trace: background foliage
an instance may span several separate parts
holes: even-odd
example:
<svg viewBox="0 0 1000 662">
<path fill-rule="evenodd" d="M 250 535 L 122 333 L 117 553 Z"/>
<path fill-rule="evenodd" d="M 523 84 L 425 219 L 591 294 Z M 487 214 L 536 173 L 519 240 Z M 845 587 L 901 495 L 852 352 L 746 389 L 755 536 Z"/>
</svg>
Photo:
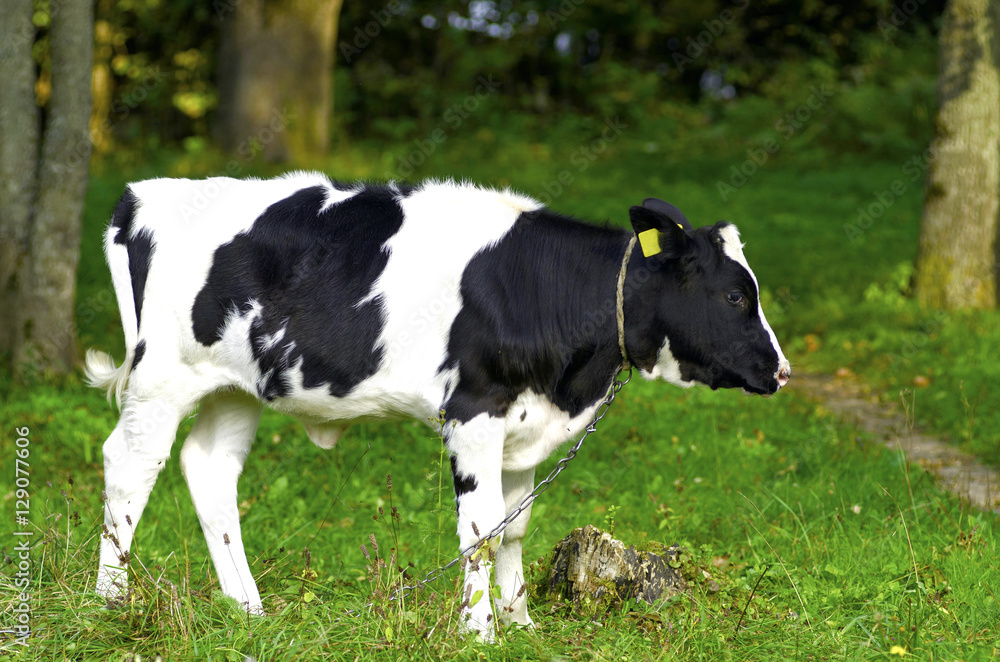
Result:
<svg viewBox="0 0 1000 662">
<path fill-rule="evenodd" d="M 383 5 L 347 2 L 341 12 L 337 48 L 334 135 L 342 141 L 372 138 L 397 140 L 418 137 L 442 123 L 443 114 L 474 92 L 481 75 L 501 83 L 498 92 L 472 117 L 475 126 L 526 131 L 541 137 L 567 123 L 568 117 L 619 116 L 632 121 L 666 120 L 678 130 L 756 111 L 792 109 L 807 100 L 812 86 L 830 85 L 839 91 L 837 131 L 826 137 L 839 148 L 863 151 L 913 147 L 933 105 L 934 58 L 936 22 L 944 0 L 924 0 L 911 14 L 886 0 L 826 4 L 799 0 L 733 0 L 586 3 L 579 0 L 540 2 L 391 0 Z M 142 96 L 125 118 L 120 107 L 114 115 L 115 139 L 134 146 L 201 145 L 208 137 L 217 100 L 216 80 L 219 27 L 234 11 L 229 2 L 100 1 L 97 8 L 98 60 L 112 72 L 105 97 L 127 101 Z"/>
</svg>

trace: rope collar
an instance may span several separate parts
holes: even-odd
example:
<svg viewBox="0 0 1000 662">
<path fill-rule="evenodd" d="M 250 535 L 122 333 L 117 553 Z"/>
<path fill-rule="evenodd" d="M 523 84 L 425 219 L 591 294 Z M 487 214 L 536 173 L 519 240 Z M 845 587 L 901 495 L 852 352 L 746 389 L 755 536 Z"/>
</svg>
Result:
<svg viewBox="0 0 1000 662">
<path fill-rule="evenodd" d="M 616 310 L 618 341 L 622 359 L 622 369 L 628 369 L 631 365 L 627 353 L 625 345 L 624 324 L 624 285 L 627 269 L 632 252 L 636 242 L 636 236 L 634 233 L 630 239 L 625 251 L 617 281 L 616 302 Z"/>
</svg>

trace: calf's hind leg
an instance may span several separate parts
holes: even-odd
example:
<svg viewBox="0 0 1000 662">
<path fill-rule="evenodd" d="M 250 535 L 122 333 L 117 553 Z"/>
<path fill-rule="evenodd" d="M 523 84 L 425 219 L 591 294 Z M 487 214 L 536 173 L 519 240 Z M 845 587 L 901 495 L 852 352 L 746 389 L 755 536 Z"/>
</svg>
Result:
<svg viewBox="0 0 1000 662">
<path fill-rule="evenodd" d="M 122 597 L 127 589 L 127 571 L 131 542 L 159 472 L 168 460 L 180 420 L 192 407 L 167 398 L 143 399 L 138 393 L 138 389 L 131 389 L 119 422 L 103 446 L 105 473 L 105 528 L 100 547 L 100 562 L 96 587 L 98 594 L 108 598 Z"/>
<path fill-rule="evenodd" d="M 262 409 L 260 402 L 244 393 L 213 393 L 203 399 L 194 425 L 181 450 L 181 466 L 224 594 L 235 599 L 251 613 L 263 614 L 260 596 L 248 564 L 242 540 L 237 502 L 237 481 L 253 442 Z"/>
</svg>

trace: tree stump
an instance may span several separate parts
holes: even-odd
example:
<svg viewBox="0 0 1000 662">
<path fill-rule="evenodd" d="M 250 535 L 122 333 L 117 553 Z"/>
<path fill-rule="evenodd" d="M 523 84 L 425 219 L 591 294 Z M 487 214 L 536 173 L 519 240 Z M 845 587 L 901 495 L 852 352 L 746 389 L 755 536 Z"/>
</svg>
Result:
<svg viewBox="0 0 1000 662">
<path fill-rule="evenodd" d="M 638 598 L 650 604 L 674 596 L 688 588 L 679 570 L 674 568 L 679 565 L 681 549 L 677 546 L 664 547 L 661 553 L 638 551 L 593 526 L 589 525 L 575 530 L 555 546 L 551 567 L 546 582 L 546 588 L 549 593 L 571 600 L 592 615 L 598 615 L 624 602 Z"/>
</svg>

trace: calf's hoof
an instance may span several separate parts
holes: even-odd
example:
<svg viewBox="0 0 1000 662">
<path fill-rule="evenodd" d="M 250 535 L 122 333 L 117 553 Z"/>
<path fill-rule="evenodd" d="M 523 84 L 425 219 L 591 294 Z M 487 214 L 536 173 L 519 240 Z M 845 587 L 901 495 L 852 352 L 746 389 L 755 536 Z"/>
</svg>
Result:
<svg viewBox="0 0 1000 662">
<path fill-rule="evenodd" d="M 99 570 L 95 590 L 98 596 L 104 598 L 110 602 L 122 599 L 126 595 L 128 588 L 128 580 L 126 571 L 123 569 L 117 569 L 113 570 L 102 566 Z"/>
<path fill-rule="evenodd" d="M 491 644 L 496 643 L 496 625 L 493 620 L 491 611 L 484 614 L 477 614 L 468 610 L 463 610 L 460 617 L 459 628 L 459 632 L 467 636 L 472 637 L 483 643 Z"/>
</svg>

